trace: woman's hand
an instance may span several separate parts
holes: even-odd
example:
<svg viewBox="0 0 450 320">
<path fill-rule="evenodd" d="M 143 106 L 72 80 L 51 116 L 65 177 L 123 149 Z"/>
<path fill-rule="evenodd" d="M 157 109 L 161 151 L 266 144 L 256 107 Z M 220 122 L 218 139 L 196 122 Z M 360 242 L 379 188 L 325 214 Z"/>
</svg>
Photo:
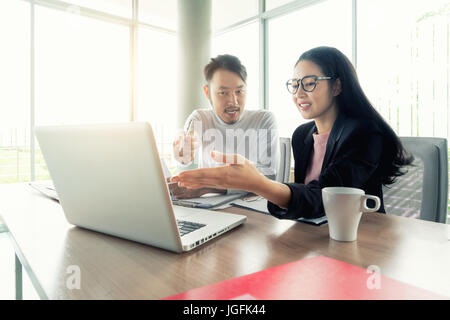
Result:
<svg viewBox="0 0 450 320">
<path fill-rule="evenodd" d="M 258 171 L 256 167 L 248 160 L 243 156 L 236 154 L 231 155 L 218 152 L 212 151 L 211 156 L 216 162 L 226 164 L 221 167 L 190 170 L 182 172 L 177 176 L 171 178 L 171 182 L 178 182 L 179 187 L 185 187 L 190 189 L 207 188 L 214 188 L 237 189 L 244 190 L 258 194 L 261 187 L 268 179 Z"/>
<path fill-rule="evenodd" d="M 170 192 L 175 199 L 188 199 L 201 197 L 203 195 L 210 193 L 226 194 L 226 190 L 224 189 L 207 188 L 193 189 L 189 189 L 185 187 L 180 187 L 176 182 L 174 183 L 168 183 L 169 188 Z"/>
<path fill-rule="evenodd" d="M 270 180 L 260 173 L 254 165 L 245 158 L 237 154 L 229 155 L 213 151 L 210 156 L 217 162 L 225 164 L 225 166 L 214 168 L 209 168 L 190 170 L 182 172 L 177 176 L 171 178 L 170 182 L 178 182 L 179 187 L 185 187 L 190 189 L 207 188 L 215 188 L 236 189 L 245 190 L 259 195 L 263 197 L 282 208 L 287 208 L 292 196 L 290 189 L 287 185 L 274 181 Z"/>
</svg>

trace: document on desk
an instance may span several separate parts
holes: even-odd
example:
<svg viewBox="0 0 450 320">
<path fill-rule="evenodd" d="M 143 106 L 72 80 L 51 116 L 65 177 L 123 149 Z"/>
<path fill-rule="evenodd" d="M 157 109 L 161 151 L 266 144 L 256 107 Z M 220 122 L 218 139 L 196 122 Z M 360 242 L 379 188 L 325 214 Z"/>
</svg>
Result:
<svg viewBox="0 0 450 320">
<path fill-rule="evenodd" d="M 270 214 L 267 208 L 267 200 L 263 198 L 257 196 L 255 197 L 249 197 L 233 201 L 232 204 L 235 206 L 254 211 L 266 214 Z M 324 216 L 318 218 L 312 219 L 301 218 L 297 219 L 297 221 L 318 226 L 327 223 L 327 218 L 324 214 Z"/>
<path fill-rule="evenodd" d="M 263 198 L 256 196 L 252 196 L 254 197 L 247 197 L 242 199 L 238 199 L 232 202 L 232 205 L 246 209 L 266 214 L 270 214 L 267 208 L 267 200 Z"/>
<path fill-rule="evenodd" d="M 232 201 L 243 196 L 243 194 L 232 194 L 230 195 L 205 195 L 204 197 L 180 200 L 172 199 L 172 204 L 177 205 L 184 206 L 194 208 L 217 209 L 223 209 L 231 206 Z M 58 196 L 54 187 L 52 181 L 45 181 L 43 182 L 37 182 L 29 183 L 30 186 L 40 192 L 44 195 L 54 200 L 59 201 Z"/>
<path fill-rule="evenodd" d="M 373 270 L 372 271 L 324 256 L 311 257 L 264 270 L 191 290 L 165 298 L 169 300 L 292 300 L 406 300 L 428 299 L 437 300 L 449 298 L 382 275 Z"/>
<path fill-rule="evenodd" d="M 240 198 L 244 196 L 244 194 L 231 194 L 227 195 L 206 195 L 198 198 L 184 199 L 172 199 L 172 204 L 177 205 L 195 208 L 211 209 L 218 208 L 218 207 L 223 208 L 223 206 L 228 204 L 230 207 L 232 201 Z"/>
</svg>

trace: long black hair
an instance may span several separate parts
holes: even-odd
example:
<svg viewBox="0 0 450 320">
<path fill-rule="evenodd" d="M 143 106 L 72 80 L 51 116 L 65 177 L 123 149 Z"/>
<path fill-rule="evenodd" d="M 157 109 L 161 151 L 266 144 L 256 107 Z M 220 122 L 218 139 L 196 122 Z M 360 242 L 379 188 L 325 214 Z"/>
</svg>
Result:
<svg viewBox="0 0 450 320">
<path fill-rule="evenodd" d="M 404 166 L 412 164 L 414 158 L 403 147 L 400 140 L 393 130 L 372 105 L 363 91 L 361 87 L 354 67 L 348 58 L 336 48 L 322 46 L 307 51 L 302 54 L 296 63 L 296 66 L 300 61 L 305 60 L 313 62 L 320 68 L 324 75 L 332 77 L 332 81 L 340 79 L 342 91 L 337 97 L 338 112 L 341 112 L 348 117 L 368 119 L 374 121 L 380 128 L 384 135 L 383 151 L 380 165 L 381 183 L 385 185 L 392 184 L 397 177 L 406 173 L 400 169 Z"/>
</svg>

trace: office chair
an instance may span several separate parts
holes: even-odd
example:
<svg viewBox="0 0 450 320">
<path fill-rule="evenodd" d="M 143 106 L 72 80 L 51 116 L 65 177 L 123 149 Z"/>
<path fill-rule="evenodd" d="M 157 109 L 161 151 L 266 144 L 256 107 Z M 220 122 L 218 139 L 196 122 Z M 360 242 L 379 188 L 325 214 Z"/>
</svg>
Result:
<svg viewBox="0 0 450 320">
<path fill-rule="evenodd" d="M 280 158 L 279 167 L 277 172 L 276 181 L 280 182 L 285 183 L 289 182 L 290 176 L 291 149 L 291 138 L 281 137 L 279 138 L 280 146 Z"/>
<path fill-rule="evenodd" d="M 447 140 L 443 138 L 405 137 L 399 137 L 405 149 L 412 154 L 415 158 L 412 166 L 407 167 L 408 171 L 405 175 L 399 177 L 395 183 L 387 187 L 383 187 L 383 195 L 385 203 L 385 208 L 387 213 L 437 222 L 446 223 L 447 219 L 448 185 L 448 157 Z"/>
</svg>

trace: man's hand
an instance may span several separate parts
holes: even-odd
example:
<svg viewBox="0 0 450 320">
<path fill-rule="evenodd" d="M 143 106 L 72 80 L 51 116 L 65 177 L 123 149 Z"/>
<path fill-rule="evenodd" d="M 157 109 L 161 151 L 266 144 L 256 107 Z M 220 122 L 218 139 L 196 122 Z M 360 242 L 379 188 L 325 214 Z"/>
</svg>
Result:
<svg viewBox="0 0 450 320">
<path fill-rule="evenodd" d="M 192 131 L 188 134 L 182 134 L 177 137 L 173 144 L 173 153 L 176 160 L 181 163 L 185 165 L 191 163 L 194 159 L 194 154 L 195 150 L 199 147 L 198 138 L 194 131 Z"/>
</svg>

